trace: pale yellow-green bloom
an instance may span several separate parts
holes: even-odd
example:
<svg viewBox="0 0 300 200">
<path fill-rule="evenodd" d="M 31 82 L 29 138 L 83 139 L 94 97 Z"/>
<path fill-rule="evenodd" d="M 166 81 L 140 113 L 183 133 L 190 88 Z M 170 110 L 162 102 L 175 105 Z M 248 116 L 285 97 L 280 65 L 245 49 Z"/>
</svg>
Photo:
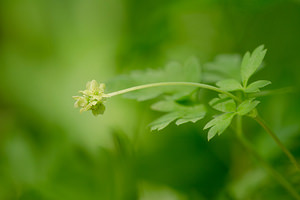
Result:
<svg viewBox="0 0 300 200">
<path fill-rule="evenodd" d="M 80 112 L 91 110 L 94 115 L 96 116 L 104 113 L 105 109 L 104 103 L 109 96 L 104 93 L 105 88 L 105 84 L 101 83 L 102 84 L 98 84 L 97 81 L 93 80 L 88 82 L 86 86 L 86 90 L 78 92 L 82 94 L 82 96 L 72 96 L 74 97 L 72 98 L 76 100 L 74 107 L 81 107 Z"/>
</svg>

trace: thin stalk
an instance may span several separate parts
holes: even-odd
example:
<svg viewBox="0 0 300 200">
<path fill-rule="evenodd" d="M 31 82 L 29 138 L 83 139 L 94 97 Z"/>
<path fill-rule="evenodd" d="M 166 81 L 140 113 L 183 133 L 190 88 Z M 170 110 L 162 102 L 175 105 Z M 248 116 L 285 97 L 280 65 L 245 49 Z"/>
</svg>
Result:
<svg viewBox="0 0 300 200">
<path fill-rule="evenodd" d="M 279 173 L 270 165 L 253 149 L 252 145 L 248 141 L 243 135 L 242 126 L 242 118 L 241 116 L 237 116 L 237 128 L 236 132 L 237 137 L 246 150 L 252 155 L 256 158 L 267 171 L 267 172 L 275 178 L 278 182 L 280 184 L 288 191 L 290 195 L 294 197 L 295 199 L 300 200 L 300 196 L 299 195 L 292 185 Z"/>
<path fill-rule="evenodd" d="M 238 102 L 242 101 L 241 100 L 232 94 L 219 88 L 209 85 L 200 83 L 188 82 L 160 82 L 158 83 L 153 83 L 137 86 L 132 87 L 118 91 L 107 94 L 108 97 L 110 97 L 126 93 L 130 92 L 147 88 L 165 86 L 192 86 L 201 88 L 211 90 L 216 92 L 225 94 Z"/>
<path fill-rule="evenodd" d="M 294 165 L 299 172 L 300 170 L 300 166 L 296 159 L 286 147 L 284 146 L 276 135 L 269 127 L 264 121 L 261 117 L 257 116 L 257 117 L 253 119 L 255 119 L 257 123 L 259 123 L 268 134 L 273 138 L 276 143 L 281 149 L 289 159 Z"/>
</svg>

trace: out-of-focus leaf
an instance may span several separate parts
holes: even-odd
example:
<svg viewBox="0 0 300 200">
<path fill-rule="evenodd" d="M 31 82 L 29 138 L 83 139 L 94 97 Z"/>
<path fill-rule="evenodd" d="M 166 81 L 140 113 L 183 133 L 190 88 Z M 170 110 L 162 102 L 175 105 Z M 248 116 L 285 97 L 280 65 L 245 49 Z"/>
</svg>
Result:
<svg viewBox="0 0 300 200">
<path fill-rule="evenodd" d="M 221 80 L 227 79 L 231 79 L 240 80 L 240 74 L 241 56 L 237 54 L 231 54 L 233 55 L 227 54 L 223 54 L 225 55 L 220 55 L 215 58 L 213 62 L 210 62 L 206 64 L 204 64 L 203 69 L 203 82 L 208 83 L 214 83 Z"/>
<path fill-rule="evenodd" d="M 151 109 L 162 112 L 170 112 L 176 110 L 176 107 L 180 105 L 173 101 L 169 100 L 163 100 L 165 101 L 161 101 L 157 102 L 151 106 Z"/>
<path fill-rule="evenodd" d="M 236 110 L 236 104 L 234 100 L 229 98 L 216 98 L 212 99 L 209 103 L 209 105 L 213 107 L 215 109 L 222 112 L 235 112 Z"/>
<path fill-rule="evenodd" d="M 266 49 L 264 49 L 264 45 L 261 45 L 254 50 L 252 54 L 251 54 L 248 52 L 244 55 L 241 66 L 241 76 L 244 88 L 246 86 L 249 79 L 254 73 L 262 63 L 263 60 L 266 53 Z"/>
<path fill-rule="evenodd" d="M 238 107 L 237 110 L 237 114 L 241 115 L 245 115 L 252 111 L 260 102 L 256 100 L 250 99 L 248 100 L 246 100 L 241 103 Z"/>
<path fill-rule="evenodd" d="M 154 104 L 150 107 L 154 110 L 162 112 L 167 112 L 167 114 L 166 114 L 154 121 L 150 124 L 151 130 L 161 130 L 167 126 L 172 122 L 176 120 L 176 124 L 179 125 L 184 124 L 182 123 L 192 122 L 194 123 L 204 117 L 206 113 L 206 109 L 203 105 L 187 106 L 181 105 L 171 100 L 167 100 L 165 101 L 161 101 Z"/>
<path fill-rule="evenodd" d="M 230 124 L 232 120 L 236 113 L 227 113 L 220 115 L 216 117 L 210 121 L 205 125 L 204 130 L 210 128 L 208 134 L 208 141 L 212 139 L 216 134 L 221 135 L 227 128 Z"/>
<path fill-rule="evenodd" d="M 227 80 L 222 80 L 216 83 L 217 86 L 221 88 L 220 89 L 227 91 L 233 91 L 242 90 L 242 86 L 241 85 L 237 80 L 231 79 L 225 79 Z"/>
<path fill-rule="evenodd" d="M 156 70 L 150 69 L 143 71 L 135 71 L 130 74 L 126 76 L 121 76 L 107 83 L 108 87 L 111 91 L 112 86 L 120 86 L 117 88 L 113 88 L 116 90 L 123 89 L 129 87 L 146 84 L 152 83 L 163 82 L 201 82 L 201 74 L 200 65 L 196 58 L 192 57 L 186 61 L 183 65 L 176 62 L 172 62 L 166 65 L 165 69 L 158 69 Z M 161 87 L 150 88 L 139 90 L 124 94 L 124 97 L 141 101 L 148 100 L 156 97 L 164 93 L 172 95 L 173 99 L 177 99 L 187 95 L 191 93 L 195 88 L 190 86 L 159 86 Z"/>
<path fill-rule="evenodd" d="M 262 88 L 270 84 L 271 84 L 271 82 L 266 80 L 258 80 L 260 81 L 256 81 L 247 86 L 248 87 L 244 90 L 246 93 L 250 93 L 259 92 L 260 90 L 260 88 Z"/>
</svg>

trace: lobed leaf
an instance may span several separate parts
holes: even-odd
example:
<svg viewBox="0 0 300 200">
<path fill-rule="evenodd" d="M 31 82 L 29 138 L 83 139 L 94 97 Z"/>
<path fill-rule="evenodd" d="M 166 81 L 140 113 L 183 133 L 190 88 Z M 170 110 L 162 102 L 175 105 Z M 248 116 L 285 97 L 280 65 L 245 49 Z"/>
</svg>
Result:
<svg viewBox="0 0 300 200">
<path fill-rule="evenodd" d="M 261 65 L 266 53 L 266 49 L 264 49 L 264 45 L 261 45 L 254 50 L 252 54 L 251 54 L 248 52 L 244 55 L 241 66 L 241 77 L 244 88 L 245 87 L 247 86 L 247 83 L 249 79 L 254 73 L 258 68 Z"/>
<path fill-rule="evenodd" d="M 167 114 L 166 114 L 149 124 L 150 127 L 152 131 L 155 130 L 161 130 L 167 126 L 174 121 L 176 121 L 176 125 L 180 125 L 184 123 L 191 122 L 195 123 L 197 121 L 205 117 L 206 111 L 205 107 L 202 105 L 191 106 L 187 106 L 181 105 L 172 100 L 164 100 L 166 101 L 161 101 L 156 103 L 151 106 L 152 109 L 155 110 L 163 112 L 167 112 Z"/>
<path fill-rule="evenodd" d="M 185 113 L 184 115 L 180 116 L 180 118 L 176 121 L 176 125 L 180 125 L 185 123 L 190 122 L 194 123 L 200 120 L 204 117 L 206 113 L 203 111 L 199 111 L 201 112 L 195 112 Z"/>
<path fill-rule="evenodd" d="M 233 113 L 227 113 L 220 115 L 216 117 L 210 121 L 205 125 L 204 130 L 210 128 L 210 129 L 208 132 L 208 141 L 212 139 L 216 134 L 221 135 L 228 127 L 231 123 L 232 120 L 236 113 L 232 112 Z"/>
<path fill-rule="evenodd" d="M 237 114 L 241 115 L 242 116 L 247 114 L 253 110 L 260 102 L 256 100 L 252 99 L 249 99 L 244 101 L 238 106 L 237 110 Z"/>
<path fill-rule="evenodd" d="M 151 131 L 158 130 L 158 131 L 163 129 L 169 125 L 170 123 L 179 118 L 180 114 L 176 112 L 173 112 L 169 113 L 165 115 L 164 115 L 151 123 L 149 125 L 151 129 Z"/>
<path fill-rule="evenodd" d="M 247 86 L 248 87 L 244 90 L 246 93 L 250 93 L 259 92 L 260 90 L 260 88 L 262 88 L 270 84 L 271 84 L 271 82 L 266 80 L 258 80 L 260 81 L 256 81 Z"/>
</svg>

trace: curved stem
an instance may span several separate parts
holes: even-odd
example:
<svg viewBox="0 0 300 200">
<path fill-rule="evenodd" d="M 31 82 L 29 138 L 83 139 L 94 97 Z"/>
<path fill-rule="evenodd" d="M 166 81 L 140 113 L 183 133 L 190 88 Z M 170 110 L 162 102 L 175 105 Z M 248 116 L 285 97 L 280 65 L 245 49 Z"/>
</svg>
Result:
<svg viewBox="0 0 300 200">
<path fill-rule="evenodd" d="M 257 123 L 259 123 L 263 128 L 274 140 L 281 149 L 286 155 L 289 159 L 294 165 L 296 168 L 296 169 L 300 171 L 300 166 L 297 161 L 296 159 L 286 147 L 284 146 L 276 135 L 268 126 L 264 121 L 263 119 L 258 116 L 257 117 L 253 119 L 255 119 Z"/>
<path fill-rule="evenodd" d="M 239 102 L 241 101 L 241 100 L 232 94 L 226 91 L 225 91 L 213 86 L 205 84 L 192 82 L 161 82 L 157 83 L 153 83 L 137 86 L 132 87 L 118 91 L 107 94 L 107 96 L 111 97 L 114 96 L 130 92 L 147 88 L 165 86 L 192 86 L 206 89 L 221 93 L 225 94 L 231 98 Z"/>
<path fill-rule="evenodd" d="M 237 132 L 237 137 L 246 150 L 256 158 L 262 165 L 278 182 L 280 184 L 290 193 L 290 195 L 294 197 L 295 199 L 300 200 L 300 196 L 299 195 L 292 185 L 279 173 L 270 165 L 254 150 L 252 146 L 244 136 L 243 137 L 242 130 L 242 118 L 241 116 L 237 116 L 237 127 L 236 134 Z"/>
</svg>

